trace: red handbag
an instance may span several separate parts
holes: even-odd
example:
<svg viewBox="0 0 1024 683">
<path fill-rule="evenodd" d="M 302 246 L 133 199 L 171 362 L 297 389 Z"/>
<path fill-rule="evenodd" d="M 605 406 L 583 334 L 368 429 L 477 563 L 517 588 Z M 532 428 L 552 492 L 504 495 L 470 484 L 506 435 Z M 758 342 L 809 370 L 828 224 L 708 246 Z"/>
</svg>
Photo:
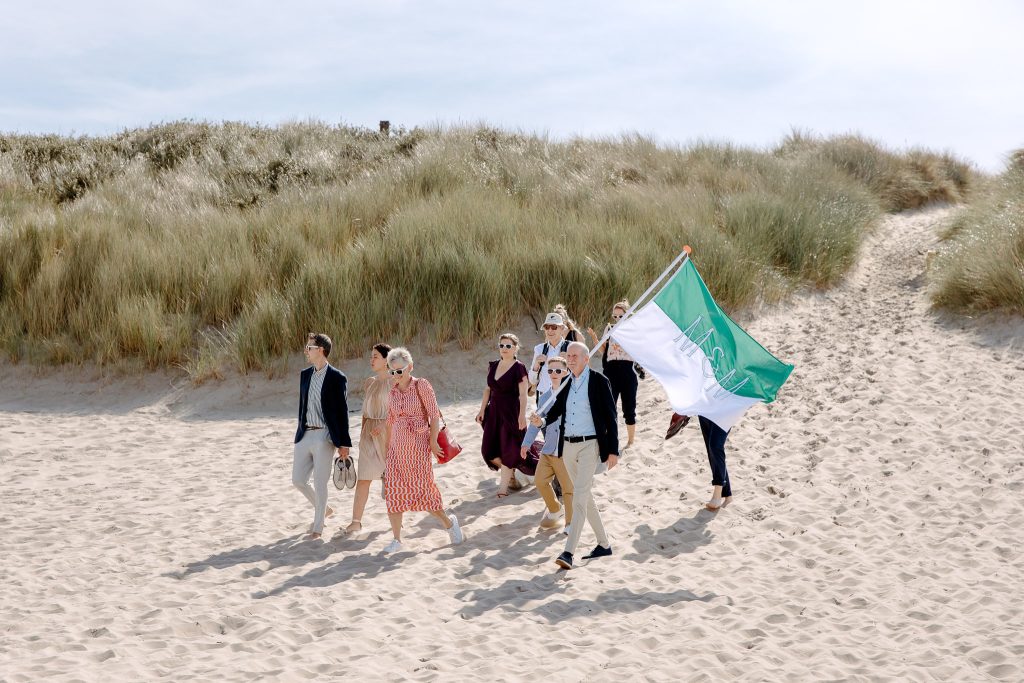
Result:
<svg viewBox="0 0 1024 683">
<path fill-rule="evenodd" d="M 451 434 L 448 429 L 442 414 L 440 414 L 442 424 L 437 437 L 437 443 L 441 451 L 441 456 L 438 457 L 439 464 L 445 464 L 461 453 L 463 449 Z M 417 380 L 415 389 L 424 411 L 426 420 L 429 422 L 429 414 L 422 396 L 419 391 L 419 384 Z"/>
</svg>

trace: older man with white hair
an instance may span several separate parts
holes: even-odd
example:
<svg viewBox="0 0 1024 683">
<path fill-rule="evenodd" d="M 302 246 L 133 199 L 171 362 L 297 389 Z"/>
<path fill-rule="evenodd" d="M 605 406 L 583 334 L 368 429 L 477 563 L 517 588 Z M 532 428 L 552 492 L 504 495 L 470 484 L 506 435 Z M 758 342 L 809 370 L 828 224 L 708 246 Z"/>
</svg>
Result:
<svg viewBox="0 0 1024 683">
<path fill-rule="evenodd" d="M 612 555 L 612 549 L 599 512 L 592 496 L 592 485 L 599 463 L 606 463 L 609 470 L 617 464 L 619 456 L 616 409 L 609 381 L 603 374 L 589 367 L 590 350 L 582 342 L 573 342 L 568 345 L 565 355 L 570 372 L 569 385 L 562 390 L 547 414 L 545 422 L 549 425 L 559 420 L 562 438 L 559 447 L 559 453 L 573 481 L 573 514 L 565 549 L 555 561 L 563 569 L 571 569 L 575 552 L 586 520 L 593 529 L 597 538 L 597 546 L 584 560 Z"/>
</svg>

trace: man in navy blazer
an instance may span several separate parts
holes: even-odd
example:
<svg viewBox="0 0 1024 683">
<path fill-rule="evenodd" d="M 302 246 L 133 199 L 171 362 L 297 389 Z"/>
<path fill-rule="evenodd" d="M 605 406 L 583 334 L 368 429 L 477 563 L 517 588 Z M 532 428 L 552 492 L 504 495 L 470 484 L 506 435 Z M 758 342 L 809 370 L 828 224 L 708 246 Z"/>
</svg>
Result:
<svg viewBox="0 0 1024 683">
<path fill-rule="evenodd" d="M 325 518 L 334 512 L 327 506 L 328 490 L 335 450 L 342 459 L 349 458 L 350 443 L 347 398 L 347 379 L 343 373 L 327 361 L 333 343 L 327 335 L 310 333 L 305 348 L 306 357 L 312 365 L 301 372 L 298 424 L 295 440 L 292 479 L 293 485 L 301 491 L 314 507 L 314 518 L 308 538 L 318 539 L 322 536 Z M 313 488 L 309 484 L 309 475 L 313 475 Z"/>
<path fill-rule="evenodd" d="M 579 542 L 585 519 L 594 530 L 598 544 L 584 560 L 612 555 L 611 546 L 592 495 L 593 480 L 600 463 L 606 463 L 609 470 L 617 464 L 619 455 L 616 408 L 609 381 L 604 375 L 589 367 L 589 349 L 582 342 L 571 342 L 565 354 L 570 372 L 569 385 L 561 390 L 546 416 L 547 425 L 560 420 L 561 438 L 558 451 L 573 482 L 573 514 L 565 549 L 555 561 L 561 568 L 572 569 L 573 555 Z"/>
</svg>

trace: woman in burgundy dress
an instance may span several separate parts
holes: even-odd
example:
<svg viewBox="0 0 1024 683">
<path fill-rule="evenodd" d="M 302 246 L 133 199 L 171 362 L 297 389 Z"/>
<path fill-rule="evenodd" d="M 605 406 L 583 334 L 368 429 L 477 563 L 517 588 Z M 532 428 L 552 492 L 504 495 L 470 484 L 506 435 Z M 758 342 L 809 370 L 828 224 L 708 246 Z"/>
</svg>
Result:
<svg viewBox="0 0 1024 683">
<path fill-rule="evenodd" d="M 517 469 L 525 474 L 533 476 L 536 468 L 536 456 L 529 454 L 525 459 L 520 456 L 520 448 L 527 426 L 526 415 L 528 380 L 526 366 L 515 358 L 519 347 L 519 340 L 514 334 L 506 333 L 499 338 L 500 359 L 489 363 L 489 370 L 480 410 L 475 420 L 483 426 L 482 453 L 483 459 L 491 470 L 500 470 L 501 476 L 497 498 L 508 496 L 509 485 L 513 478 L 513 471 Z"/>
</svg>

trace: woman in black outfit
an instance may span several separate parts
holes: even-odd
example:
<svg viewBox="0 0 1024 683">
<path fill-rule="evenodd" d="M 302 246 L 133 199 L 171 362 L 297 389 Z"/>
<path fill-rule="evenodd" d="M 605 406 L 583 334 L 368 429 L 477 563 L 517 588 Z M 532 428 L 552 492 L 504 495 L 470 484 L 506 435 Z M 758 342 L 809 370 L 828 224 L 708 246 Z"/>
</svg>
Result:
<svg viewBox="0 0 1024 683">
<path fill-rule="evenodd" d="M 610 381 L 613 397 L 617 403 L 621 396 L 621 409 L 626 425 L 628 440 L 626 448 L 632 446 L 635 437 L 638 379 L 633 359 L 612 338 L 600 347 L 594 348 L 594 354 L 601 353 L 604 373 Z M 614 304 L 612 311 L 612 322 L 606 326 L 605 332 L 625 315 L 630 305 L 627 299 Z M 592 328 L 587 328 L 595 346 L 600 340 Z"/>
</svg>

